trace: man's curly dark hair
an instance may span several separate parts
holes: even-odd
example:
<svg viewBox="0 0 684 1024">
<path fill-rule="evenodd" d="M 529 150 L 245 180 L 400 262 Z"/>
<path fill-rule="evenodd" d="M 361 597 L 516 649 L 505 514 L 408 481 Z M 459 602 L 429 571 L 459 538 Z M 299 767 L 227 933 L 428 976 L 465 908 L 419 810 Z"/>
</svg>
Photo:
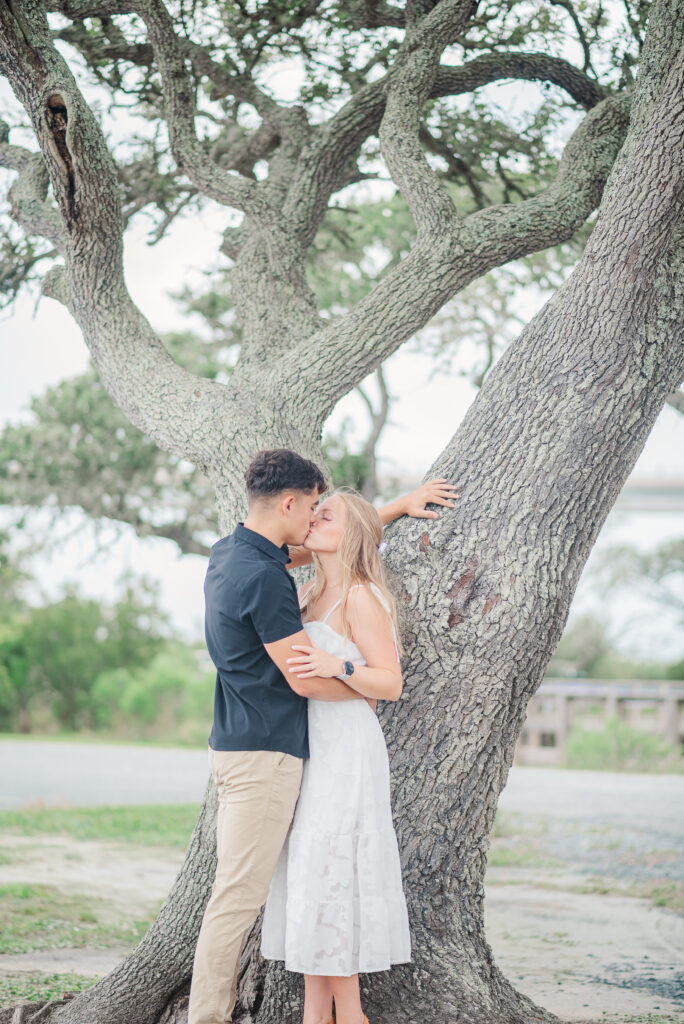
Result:
<svg viewBox="0 0 684 1024">
<path fill-rule="evenodd" d="M 245 473 L 247 491 L 250 501 L 274 496 L 286 490 L 292 490 L 309 493 L 315 491 L 319 494 L 327 490 L 327 484 L 322 472 L 316 464 L 293 451 L 283 448 L 259 451 L 253 458 Z"/>
</svg>

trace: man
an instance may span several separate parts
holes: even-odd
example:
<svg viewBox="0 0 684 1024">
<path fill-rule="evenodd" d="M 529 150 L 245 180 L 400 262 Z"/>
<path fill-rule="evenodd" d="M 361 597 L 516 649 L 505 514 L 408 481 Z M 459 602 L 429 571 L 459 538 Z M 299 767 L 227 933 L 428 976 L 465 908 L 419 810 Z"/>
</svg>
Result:
<svg viewBox="0 0 684 1024">
<path fill-rule="evenodd" d="M 218 791 L 217 872 L 197 943 L 190 996 L 189 1024 L 225 1024 L 232 1020 L 241 950 L 248 933 L 266 899 L 271 878 L 291 822 L 300 788 L 304 758 L 308 757 L 306 696 L 326 700 L 366 699 L 336 678 L 293 679 L 286 664 L 292 645 L 310 642 L 302 624 L 295 584 L 285 567 L 289 560 L 288 545 L 303 544 L 320 494 L 326 489 L 323 475 L 314 463 L 284 448 L 259 452 L 245 474 L 250 509 L 244 523 L 212 547 L 205 583 L 207 647 L 217 670 L 213 726 L 209 740 L 210 767 Z"/>
</svg>

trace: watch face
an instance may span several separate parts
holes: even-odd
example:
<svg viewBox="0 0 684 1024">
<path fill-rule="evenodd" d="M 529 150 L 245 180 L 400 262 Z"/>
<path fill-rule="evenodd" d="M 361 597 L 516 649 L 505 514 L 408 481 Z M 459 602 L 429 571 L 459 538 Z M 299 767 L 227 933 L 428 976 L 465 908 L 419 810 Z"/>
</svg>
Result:
<svg viewBox="0 0 684 1024">
<path fill-rule="evenodd" d="M 352 675 L 354 671 L 354 667 L 353 663 L 349 661 L 345 661 L 344 667 L 346 675 Z"/>
</svg>

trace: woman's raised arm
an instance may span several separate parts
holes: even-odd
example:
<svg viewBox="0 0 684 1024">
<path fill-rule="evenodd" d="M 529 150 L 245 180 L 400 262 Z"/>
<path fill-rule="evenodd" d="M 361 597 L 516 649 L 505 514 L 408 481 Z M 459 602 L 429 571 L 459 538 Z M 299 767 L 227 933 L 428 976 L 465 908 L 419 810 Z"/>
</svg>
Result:
<svg viewBox="0 0 684 1024">
<path fill-rule="evenodd" d="M 312 563 L 312 553 L 306 549 L 300 546 L 289 546 L 289 553 L 290 559 L 286 564 L 286 569 L 291 570 Z"/>
<path fill-rule="evenodd" d="M 378 509 L 383 526 L 405 514 L 413 517 L 434 519 L 440 517 L 436 511 L 427 511 L 425 506 L 430 503 L 454 508 L 453 500 L 461 496 L 456 492 L 456 486 L 446 482 L 446 478 L 439 478 L 427 482 L 413 491 Z"/>
<path fill-rule="evenodd" d="M 435 511 L 427 511 L 425 505 L 436 504 L 451 508 L 455 507 L 453 501 L 461 496 L 456 492 L 456 486 L 447 482 L 444 477 L 427 482 L 409 493 L 378 509 L 383 526 L 405 514 L 414 517 L 435 519 L 440 515 Z M 289 570 L 312 563 L 312 553 L 301 546 L 289 546 L 290 559 L 285 566 Z"/>
</svg>

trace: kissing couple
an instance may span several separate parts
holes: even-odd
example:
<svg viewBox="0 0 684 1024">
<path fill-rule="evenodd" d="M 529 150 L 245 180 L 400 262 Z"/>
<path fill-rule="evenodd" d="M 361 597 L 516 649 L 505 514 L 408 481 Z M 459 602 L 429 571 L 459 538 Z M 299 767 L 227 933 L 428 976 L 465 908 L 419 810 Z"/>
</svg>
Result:
<svg viewBox="0 0 684 1024">
<path fill-rule="evenodd" d="M 383 971 L 411 959 L 409 925 L 391 809 L 388 754 L 376 711 L 377 700 L 399 700 L 403 688 L 395 604 L 387 584 L 379 550 L 384 525 L 403 514 L 434 519 L 438 513 L 424 510 L 427 503 L 453 507 L 454 486 L 436 479 L 379 510 L 351 490 L 328 491 L 323 474 L 313 462 L 286 448 L 258 452 L 245 473 L 249 506 L 246 520 L 212 546 L 205 582 L 207 648 L 217 670 L 209 759 L 218 797 L 216 874 L 195 950 L 188 1024 L 230 1024 L 235 1003 L 240 955 L 248 933 L 265 902 L 260 951 L 264 957 L 284 961 L 286 969 L 305 975 L 304 1024 L 332 1024 L 334 1003 L 337 1024 L 369 1024 L 361 1005 L 359 972 Z M 288 569 L 314 562 L 314 577 L 298 591 Z"/>
</svg>

